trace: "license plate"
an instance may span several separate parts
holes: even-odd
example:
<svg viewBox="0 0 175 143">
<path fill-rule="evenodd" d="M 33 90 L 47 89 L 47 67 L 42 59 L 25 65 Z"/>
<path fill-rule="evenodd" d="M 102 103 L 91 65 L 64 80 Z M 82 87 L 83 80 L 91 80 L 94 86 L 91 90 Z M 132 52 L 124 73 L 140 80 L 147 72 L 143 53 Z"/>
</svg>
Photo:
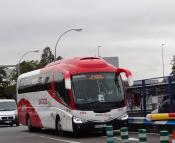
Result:
<svg viewBox="0 0 175 143">
<path fill-rule="evenodd" d="M 4 123 L 11 123 L 11 121 L 4 121 Z"/>
<path fill-rule="evenodd" d="M 101 128 L 106 127 L 106 124 L 102 124 L 100 125 L 96 125 L 93 127 L 97 128 Z"/>
</svg>

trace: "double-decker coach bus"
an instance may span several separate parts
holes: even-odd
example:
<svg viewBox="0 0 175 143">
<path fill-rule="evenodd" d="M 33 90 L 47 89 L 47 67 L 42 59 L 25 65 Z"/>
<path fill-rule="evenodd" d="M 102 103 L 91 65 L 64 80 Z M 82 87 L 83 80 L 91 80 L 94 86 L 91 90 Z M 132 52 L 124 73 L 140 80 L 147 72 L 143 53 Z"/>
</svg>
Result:
<svg viewBox="0 0 175 143">
<path fill-rule="evenodd" d="M 17 81 L 17 102 L 19 118 L 19 122 L 24 125 L 28 126 L 29 131 L 32 131 L 36 129 L 47 128 L 56 129 L 61 135 L 63 131 L 77 132 L 79 131 L 100 130 L 104 130 L 105 125 L 113 125 L 114 130 L 115 129 L 127 124 L 127 117 L 125 101 L 124 91 L 120 74 L 123 71 L 128 79 L 130 79 L 132 73 L 128 70 L 123 68 L 117 68 L 111 65 L 101 58 L 95 57 L 86 57 L 82 58 L 75 58 L 64 60 L 54 62 L 49 64 L 45 67 L 41 69 L 33 71 L 20 75 Z"/>
</svg>

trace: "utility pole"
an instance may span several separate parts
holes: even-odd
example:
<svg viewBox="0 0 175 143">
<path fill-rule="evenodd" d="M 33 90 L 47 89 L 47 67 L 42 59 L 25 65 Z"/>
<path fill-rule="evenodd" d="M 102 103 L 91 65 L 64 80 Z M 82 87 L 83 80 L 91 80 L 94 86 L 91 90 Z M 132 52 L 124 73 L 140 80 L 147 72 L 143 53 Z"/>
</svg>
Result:
<svg viewBox="0 0 175 143">
<path fill-rule="evenodd" d="M 162 63 L 163 73 L 163 77 L 164 79 L 164 74 L 165 76 L 164 71 L 164 45 L 166 44 L 161 44 L 162 56 Z"/>
<path fill-rule="evenodd" d="M 97 46 L 98 56 L 99 58 L 100 54 L 100 47 L 102 46 Z"/>
</svg>

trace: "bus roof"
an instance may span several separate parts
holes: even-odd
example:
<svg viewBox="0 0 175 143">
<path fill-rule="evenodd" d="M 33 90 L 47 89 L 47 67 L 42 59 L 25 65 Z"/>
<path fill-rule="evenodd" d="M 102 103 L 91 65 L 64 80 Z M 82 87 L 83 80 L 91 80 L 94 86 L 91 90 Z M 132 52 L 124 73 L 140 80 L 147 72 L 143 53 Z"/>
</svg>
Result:
<svg viewBox="0 0 175 143">
<path fill-rule="evenodd" d="M 19 79 L 20 79 L 34 75 L 40 74 L 40 69 L 32 71 L 31 71 L 20 75 L 18 78 Z"/>
<path fill-rule="evenodd" d="M 68 71 L 72 74 L 75 74 L 89 72 L 115 72 L 117 68 L 108 63 L 103 59 L 99 57 L 77 57 L 75 58 L 69 59 L 56 61 L 49 64 L 44 68 L 41 70 L 44 72 L 51 69 L 55 71 L 59 71 L 63 72 Z"/>
<path fill-rule="evenodd" d="M 60 72 L 65 73 L 65 71 L 69 71 L 71 75 L 72 74 L 75 74 L 91 72 L 115 72 L 117 68 L 107 62 L 103 59 L 99 57 L 76 57 L 74 58 L 61 60 L 53 62 L 47 65 L 44 68 L 36 70 L 22 74 L 18 77 L 18 80 L 24 78 L 35 75 L 39 75 L 41 73 L 46 73 L 51 71 L 54 72 Z"/>
</svg>

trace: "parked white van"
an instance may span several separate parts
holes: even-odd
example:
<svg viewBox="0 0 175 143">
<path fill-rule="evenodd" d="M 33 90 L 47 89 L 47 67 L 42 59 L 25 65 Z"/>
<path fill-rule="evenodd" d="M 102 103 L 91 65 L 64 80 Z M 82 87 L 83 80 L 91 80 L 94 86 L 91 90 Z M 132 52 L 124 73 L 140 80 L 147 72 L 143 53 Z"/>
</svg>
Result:
<svg viewBox="0 0 175 143">
<path fill-rule="evenodd" d="M 17 127 L 18 126 L 19 126 L 17 111 L 16 101 L 12 99 L 0 99 L 0 124 L 3 125 L 8 125 L 13 126 L 15 123 Z"/>
</svg>

